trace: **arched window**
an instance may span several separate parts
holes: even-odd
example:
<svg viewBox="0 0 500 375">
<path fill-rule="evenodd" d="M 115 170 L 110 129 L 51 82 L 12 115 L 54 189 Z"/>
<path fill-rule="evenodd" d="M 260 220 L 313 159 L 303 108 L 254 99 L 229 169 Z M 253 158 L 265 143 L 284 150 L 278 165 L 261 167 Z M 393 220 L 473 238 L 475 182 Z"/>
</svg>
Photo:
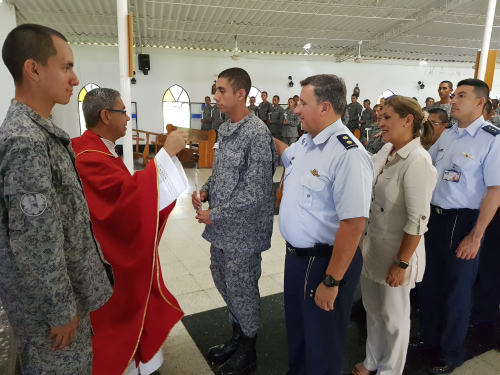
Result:
<svg viewBox="0 0 500 375">
<path fill-rule="evenodd" d="M 167 124 L 172 124 L 177 127 L 191 128 L 190 121 L 191 116 L 190 105 L 190 99 L 186 91 L 180 85 L 173 85 L 166 90 L 163 99 L 163 108 L 164 132 Z"/>
<path fill-rule="evenodd" d="M 253 96 L 256 98 L 256 102 L 255 102 L 257 106 L 262 102 L 261 93 L 261 91 L 257 88 L 255 86 L 251 86 L 250 92 L 248 96 L 246 101 L 248 106 L 250 104 L 249 99 L 252 95 Z"/>
<path fill-rule="evenodd" d="M 79 93 L 78 100 L 78 106 L 80 123 L 81 133 L 85 132 L 86 128 L 86 124 L 85 119 L 83 113 L 83 101 L 85 97 L 88 92 L 94 90 L 92 89 L 100 88 L 99 86 L 93 83 L 89 83 L 82 88 Z"/>
<path fill-rule="evenodd" d="M 377 104 L 380 104 L 380 99 L 383 98 L 386 100 L 391 97 L 395 95 L 391 90 L 388 89 L 381 93 L 381 94 L 377 100 Z"/>
</svg>

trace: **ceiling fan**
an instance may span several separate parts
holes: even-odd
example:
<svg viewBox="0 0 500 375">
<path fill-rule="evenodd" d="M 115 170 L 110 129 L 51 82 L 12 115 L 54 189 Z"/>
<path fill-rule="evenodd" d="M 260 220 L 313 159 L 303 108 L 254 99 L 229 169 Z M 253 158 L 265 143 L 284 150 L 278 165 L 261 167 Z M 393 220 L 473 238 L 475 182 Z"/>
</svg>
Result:
<svg viewBox="0 0 500 375">
<path fill-rule="evenodd" d="M 235 46 L 233 50 L 233 56 L 232 54 L 231 59 L 237 61 L 241 59 L 241 55 L 238 53 L 240 52 L 238 46 L 237 40 L 237 36 L 236 34 L 234 38 L 235 40 Z"/>
<path fill-rule="evenodd" d="M 366 58 L 361 56 L 361 46 L 363 42 L 364 41 L 358 41 L 358 55 L 354 60 L 354 62 L 359 63 L 361 63 L 365 61 L 378 60 L 384 60 L 387 58 Z"/>
</svg>

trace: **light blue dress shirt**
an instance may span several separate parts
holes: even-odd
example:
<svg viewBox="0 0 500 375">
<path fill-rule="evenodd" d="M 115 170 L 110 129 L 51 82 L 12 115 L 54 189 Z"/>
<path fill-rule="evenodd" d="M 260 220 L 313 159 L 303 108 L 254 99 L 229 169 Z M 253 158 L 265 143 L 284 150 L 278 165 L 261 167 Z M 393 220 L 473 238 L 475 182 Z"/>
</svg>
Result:
<svg viewBox="0 0 500 375">
<path fill-rule="evenodd" d="M 333 245 L 341 220 L 359 217 L 369 217 L 374 169 L 370 157 L 362 145 L 339 119 L 320 133 L 313 139 L 310 134 L 305 134 L 295 143 L 285 150 L 282 156 L 282 161 L 285 168 L 285 177 L 283 195 L 280 207 L 279 220 L 280 231 L 284 239 L 294 247 L 303 248 L 313 247 L 317 243 Z M 347 149 L 338 138 L 339 135 L 346 136 L 358 146 Z"/>
<path fill-rule="evenodd" d="M 438 181 L 431 201 L 433 205 L 446 209 L 459 209 L 463 208 L 474 209 L 479 209 L 487 187 L 500 185 L 500 137 L 481 129 L 486 126 L 493 126 L 481 116 L 460 133 L 457 123 L 444 131 L 438 140 L 429 150 L 433 164 L 436 168 L 438 173 Z M 460 179 L 456 182 L 443 179 L 446 170 L 452 170 L 460 173 Z"/>
</svg>

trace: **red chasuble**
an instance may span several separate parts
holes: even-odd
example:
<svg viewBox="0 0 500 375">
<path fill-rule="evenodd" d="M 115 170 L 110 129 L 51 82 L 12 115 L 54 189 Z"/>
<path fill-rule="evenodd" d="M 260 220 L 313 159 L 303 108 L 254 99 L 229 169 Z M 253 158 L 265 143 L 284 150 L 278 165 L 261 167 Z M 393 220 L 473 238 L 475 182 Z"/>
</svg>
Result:
<svg viewBox="0 0 500 375">
<path fill-rule="evenodd" d="M 164 285 L 158 254 L 158 245 L 168 216 L 174 207 L 175 202 L 159 213 L 159 197 L 157 165 L 155 160 L 148 163 L 145 170 L 131 175 L 121 159 L 113 156 L 97 134 L 87 130 L 82 136 L 72 140 L 72 144 L 77 157 L 76 164 L 83 186 L 89 208 L 95 236 L 100 244 L 106 260 L 112 265 L 115 283 L 113 296 L 103 307 L 91 313 L 91 321 L 94 332 L 93 345 L 94 352 L 93 375 L 122 375 L 133 358 L 144 363 L 150 361 L 161 348 L 173 326 L 182 318 L 183 314 L 178 303 Z"/>
</svg>

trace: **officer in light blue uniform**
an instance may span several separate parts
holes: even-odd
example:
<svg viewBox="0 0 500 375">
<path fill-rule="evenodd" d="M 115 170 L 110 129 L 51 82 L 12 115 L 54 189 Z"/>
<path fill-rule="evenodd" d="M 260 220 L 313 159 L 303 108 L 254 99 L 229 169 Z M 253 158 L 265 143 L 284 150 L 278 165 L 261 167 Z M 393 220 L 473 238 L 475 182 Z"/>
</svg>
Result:
<svg viewBox="0 0 500 375">
<path fill-rule="evenodd" d="M 482 110 L 489 94 L 489 88 L 482 80 L 468 79 L 459 83 L 452 101 L 451 116 L 459 122 L 445 130 L 429 151 L 434 165 L 438 172 L 438 181 L 431 202 L 431 214 L 425 239 L 426 247 L 426 270 L 418 292 L 420 315 L 421 341 L 415 340 L 410 343 L 410 347 L 428 348 L 440 355 L 440 360 L 427 369 L 431 374 L 450 374 L 465 361 L 465 352 L 463 344 L 466 335 L 471 308 L 471 290 L 477 273 L 481 240 L 500 203 L 500 130 L 483 120 Z"/>
<path fill-rule="evenodd" d="M 302 89 L 299 104 L 295 110 L 303 122 L 304 130 L 309 132 L 289 147 L 281 141 L 275 140 L 285 171 L 284 189 L 280 209 L 279 222 L 281 234 L 287 242 L 285 268 L 285 281 L 284 288 L 288 346 L 289 375 L 300 374 L 321 374 L 336 375 L 340 373 L 354 291 L 359 281 L 362 264 L 362 257 L 358 246 L 369 212 L 374 171 L 370 158 L 364 148 L 343 124 L 340 117 L 346 106 L 346 90 L 344 80 L 333 75 L 316 75 L 301 81 Z"/>
</svg>

